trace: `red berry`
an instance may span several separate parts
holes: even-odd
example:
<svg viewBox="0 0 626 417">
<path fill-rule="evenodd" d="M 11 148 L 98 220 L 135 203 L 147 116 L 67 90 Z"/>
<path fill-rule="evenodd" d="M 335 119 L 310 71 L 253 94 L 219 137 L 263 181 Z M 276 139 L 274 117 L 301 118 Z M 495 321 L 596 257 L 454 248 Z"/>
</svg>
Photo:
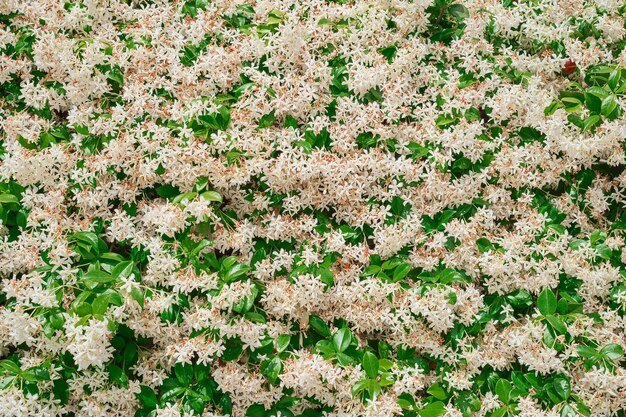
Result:
<svg viewBox="0 0 626 417">
<path fill-rule="evenodd" d="M 570 74 L 574 73 L 577 67 L 576 63 L 573 60 L 569 59 L 568 59 L 564 65 L 563 69 L 562 70 L 566 75 L 570 75 Z"/>
</svg>

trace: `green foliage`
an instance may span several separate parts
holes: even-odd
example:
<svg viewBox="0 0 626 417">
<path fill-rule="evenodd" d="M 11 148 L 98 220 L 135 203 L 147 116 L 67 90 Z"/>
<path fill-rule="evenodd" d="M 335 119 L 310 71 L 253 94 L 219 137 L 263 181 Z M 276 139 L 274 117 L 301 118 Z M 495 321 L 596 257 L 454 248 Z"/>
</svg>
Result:
<svg viewBox="0 0 626 417">
<path fill-rule="evenodd" d="M 559 99 L 551 103 L 544 112 L 547 117 L 551 115 L 560 107 L 570 114 L 567 117 L 570 122 L 581 129 L 583 133 L 587 131 L 594 132 L 596 128 L 602 124 L 603 120 L 614 120 L 620 117 L 623 111 L 619 105 L 619 100 L 626 91 L 626 70 L 619 67 L 600 65 L 590 69 L 585 78 L 586 87 L 577 82 L 571 82 L 567 90 L 559 92 Z"/>
</svg>

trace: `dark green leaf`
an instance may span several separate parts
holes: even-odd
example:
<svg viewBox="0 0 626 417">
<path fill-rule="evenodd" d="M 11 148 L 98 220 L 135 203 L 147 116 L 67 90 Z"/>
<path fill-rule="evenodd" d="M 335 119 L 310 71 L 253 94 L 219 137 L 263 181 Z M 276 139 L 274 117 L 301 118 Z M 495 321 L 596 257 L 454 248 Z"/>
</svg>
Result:
<svg viewBox="0 0 626 417">
<path fill-rule="evenodd" d="M 614 343 L 612 343 L 605 346 L 601 349 L 599 353 L 602 357 L 610 360 L 614 362 L 618 362 L 624 356 L 624 352 L 623 348 L 619 345 Z"/>
<path fill-rule="evenodd" d="M 227 283 L 232 282 L 245 275 L 251 268 L 246 265 L 240 264 L 236 264 L 229 268 L 224 277 L 224 279 Z"/>
<path fill-rule="evenodd" d="M 443 402 L 438 401 L 427 405 L 418 412 L 419 417 L 439 417 L 445 413 L 445 407 Z"/>
<path fill-rule="evenodd" d="M 559 376 L 554 378 L 553 385 L 556 392 L 563 400 L 567 400 L 571 393 L 571 389 L 569 379 Z"/>
<path fill-rule="evenodd" d="M 503 403 L 508 404 L 511 398 L 512 386 L 510 382 L 506 380 L 501 378 L 496 384 L 495 391 L 499 398 Z"/>
<path fill-rule="evenodd" d="M 602 119 L 599 115 L 591 115 L 585 119 L 582 127 L 582 131 L 583 133 L 587 131 L 600 124 Z"/>
<path fill-rule="evenodd" d="M 138 399 L 144 407 L 155 407 L 158 402 L 156 395 L 153 390 L 149 387 L 145 385 L 140 385 L 140 393 L 136 394 Z"/>
<path fill-rule="evenodd" d="M 312 314 L 309 318 L 309 323 L 313 330 L 322 336 L 326 338 L 331 336 L 331 332 L 329 327 L 328 326 L 322 319 L 317 316 L 313 315 Z"/>
<path fill-rule="evenodd" d="M 278 337 L 276 341 L 276 349 L 279 354 L 288 348 L 291 338 L 291 335 L 283 334 Z"/>
<path fill-rule="evenodd" d="M 268 361 L 265 361 L 261 366 L 261 373 L 267 377 L 270 382 L 275 383 L 282 369 L 282 363 L 278 357 L 274 357 Z"/>
<path fill-rule="evenodd" d="M 550 324 L 555 331 L 559 334 L 566 334 L 567 332 L 567 328 L 565 324 L 559 317 L 552 315 L 548 315 L 547 314 L 546 319 Z"/>
<path fill-rule="evenodd" d="M 615 110 L 617 109 L 618 105 L 617 99 L 616 96 L 611 94 L 604 98 L 601 103 L 601 114 L 607 117 L 612 118 Z"/>
<path fill-rule="evenodd" d="M 115 279 L 128 278 L 133 270 L 134 264 L 132 261 L 124 261 L 116 265 L 111 271 L 111 276 Z"/>
<path fill-rule="evenodd" d="M 115 281 L 115 277 L 114 277 L 107 273 L 103 271 L 99 270 L 92 270 L 83 275 L 81 279 L 85 284 L 89 288 L 95 288 L 97 285 L 109 283 Z"/>
<path fill-rule="evenodd" d="M 372 353 L 368 351 L 363 355 L 362 366 L 368 377 L 373 379 L 377 377 L 379 368 L 379 362 L 377 357 Z"/>
<path fill-rule="evenodd" d="M 405 278 L 409 273 L 412 269 L 412 265 L 408 263 L 403 263 L 396 267 L 393 273 L 393 277 L 392 278 L 394 282 L 397 282 Z"/>
<path fill-rule="evenodd" d="M 337 331 L 333 337 L 333 343 L 337 352 L 342 352 L 346 350 L 350 344 L 352 337 L 349 328 L 342 328 Z"/>
<path fill-rule="evenodd" d="M 469 12 L 467 8 L 461 4 L 453 4 L 448 7 L 448 9 L 449 13 L 456 18 L 460 20 L 465 19 L 469 17 Z"/>
<path fill-rule="evenodd" d="M 545 316 L 554 314 L 556 312 L 557 304 L 556 297 L 550 288 L 546 288 L 542 290 L 538 297 L 537 305 L 539 310 L 541 314 Z"/>
<path fill-rule="evenodd" d="M 445 400 L 449 397 L 448 396 L 446 392 L 441 385 L 441 383 L 437 382 L 429 387 L 426 392 L 439 400 Z"/>
<path fill-rule="evenodd" d="M 274 111 L 271 112 L 262 116 L 259 121 L 258 126 L 259 129 L 265 128 L 270 126 L 274 124 L 275 120 L 275 118 Z"/>
</svg>

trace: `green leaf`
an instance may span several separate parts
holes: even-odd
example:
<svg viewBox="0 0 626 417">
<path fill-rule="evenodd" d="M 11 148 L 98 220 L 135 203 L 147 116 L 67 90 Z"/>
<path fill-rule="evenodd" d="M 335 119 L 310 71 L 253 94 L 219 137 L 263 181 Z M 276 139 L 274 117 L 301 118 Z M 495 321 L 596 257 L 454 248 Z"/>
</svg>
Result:
<svg viewBox="0 0 626 417">
<path fill-rule="evenodd" d="M 598 115 L 591 115 L 585 119 L 582 127 L 582 131 L 583 133 L 587 131 L 600 124 L 602 120 L 600 116 Z"/>
<path fill-rule="evenodd" d="M 571 122 L 573 124 L 581 129 L 584 127 L 584 122 L 582 118 L 581 120 L 581 117 L 575 114 L 569 114 L 567 118 L 567 120 Z"/>
<path fill-rule="evenodd" d="M 545 315 L 546 319 L 555 331 L 559 334 L 566 334 L 567 332 L 567 328 L 565 324 L 560 318 L 553 315 Z"/>
<path fill-rule="evenodd" d="M 587 246 L 588 244 L 589 243 L 585 240 L 581 239 L 574 239 L 569 243 L 569 247 L 572 249 L 577 251 L 578 250 Z"/>
<path fill-rule="evenodd" d="M 92 303 L 92 314 L 97 315 L 104 315 L 104 314 L 108 308 L 109 304 L 113 304 L 119 306 L 123 304 L 121 296 L 115 291 L 110 289 L 97 296 L 95 300 Z"/>
<path fill-rule="evenodd" d="M 598 244 L 594 249 L 602 259 L 610 259 L 612 254 L 612 249 L 608 246 L 605 244 Z"/>
<path fill-rule="evenodd" d="M 247 265 L 239 264 L 237 263 L 227 270 L 224 276 L 224 281 L 228 283 L 232 282 L 245 275 L 250 269 Z"/>
<path fill-rule="evenodd" d="M 608 92 L 601 87 L 593 86 L 588 89 L 585 93 L 585 97 L 586 107 L 591 111 L 596 113 L 600 113 L 602 105 L 602 100 L 608 96 Z"/>
<path fill-rule="evenodd" d="M 206 239 L 202 239 L 194 248 L 190 253 L 191 256 L 196 256 L 203 250 L 208 247 L 212 245 L 214 243 L 210 240 Z"/>
<path fill-rule="evenodd" d="M 453 125 L 454 124 L 458 122 L 458 118 L 451 117 L 441 114 L 436 118 L 435 123 L 435 124 L 438 128 L 443 129 Z"/>
<path fill-rule="evenodd" d="M 394 363 L 391 361 L 387 359 L 380 359 L 379 362 L 379 366 L 381 371 L 385 372 L 391 369 L 392 368 Z"/>
<path fill-rule="evenodd" d="M 311 154 L 312 150 L 312 146 L 308 141 L 302 140 L 297 140 L 299 141 L 294 141 L 293 144 L 294 146 L 301 147 L 306 154 Z"/>
<path fill-rule="evenodd" d="M 325 340 L 321 340 L 316 343 L 315 348 L 316 351 L 321 352 L 323 356 L 327 359 L 335 356 L 336 355 L 336 351 L 334 346 L 331 341 Z"/>
<path fill-rule="evenodd" d="M 512 386 L 510 382 L 506 380 L 501 378 L 496 384 L 495 391 L 499 398 L 503 403 L 508 404 L 511 398 Z"/>
<path fill-rule="evenodd" d="M 546 288 L 542 290 L 538 297 L 537 305 L 541 314 L 545 316 L 554 314 L 556 312 L 557 304 L 556 297 L 550 288 Z"/>
<path fill-rule="evenodd" d="M 177 204 L 181 203 L 185 201 L 191 201 L 197 196 L 197 192 L 188 192 L 177 195 L 171 201 L 172 203 Z"/>
<path fill-rule="evenodd" d="M 311 315 L 309 318 L 309 323 L 312 328 L 316 332 L 320 335 L 326 338 L 331 336 L 331 332 L 329 327 L 322 319 L 315 315 Z"/>
<path fill-rule="evenodd" d="M 140 393 L 136 394 L 137 398 L 141 403 L 144 407 L 148 407 L 148 408 L 157 406 L 158 401 L 156 395 L 150 386 L 142 385 L 140 387 Z"/>
<path fill-rule="evenodd" d="M 275 120 L 275 112 L 273 109 L 271 113 L 266 114 L 261 117 L 258 123 L 258 128 L 260 129 L 268 127 L 274 124 Z"/>
<path fill-rule="evenodd" d="M 220 130 L 225 131 L 227 128 L 229 124 L 230 120 L 230 111 L 227 107 L 223 106 L 220 106 L 218 113 L 215 117 L 215 119 L 217 123 Z"/>
<path fill-rule="evenodd" d="M 605 346 L 600 350 L 599 354 L 604 358 L 610 360 L 614 362 L 618 362 L 624 356 L 624 352 L 623 347 L 617 344 L 613 343 Z"/>
<path fill-rule="evenodd" d="M 131 274 L 134 264 L 132 261 L 125 261 L 117 264 L 111 271 L 111 276 L 116 279 L 128 278 Z"/>
<path fill-rule="evenodd" d="M 571 393 L 571 389 L 569 379 L 565 377 L 559 376 L 554 378 L 553 385 L 556 392 L 563 400 L 567 400 Z"/>
<path fill-rule="evenodd" d="M 579 413 L 571 406 L 569 404 L 565 404 L 562 409 L 560 415 L 560 417 L 578 417 Z"/>
<path fill-rule="evenodd" d="M 193 379 L 193 367 L 189 364 L 176 363 L 174 367 L 174 372 L 176 379 L 180 382 L 181 386 L 189 385 Z"/>
<path fill-rule="evenodd" d="M 560 102 L 556 101 L 554 101 L 544 109 L 544 114 L 545 116 L 549 116 L 553 114 L 561 107 L 562 107 Z"/>
<path fill-rule="evenodd" d="M 137 288 L 132 288 L 130 294 L 133 299 L 139 304 L 139 306 L 143 308 L 145 299 L 145 295 L 143 291 L 141 289 Z"/>
<path fill-rule="evenodd" d="M 342 328 L 337 331 L 333 337 L 333 343 L 337 352 L 343 352 L 347 349 L 351 342 L 352 338 L 349 328 Z"/>
<path fill-rule="evenodd" d="M 448 7 L 448 11 L 451 15 L 460 20 L 461 20 L 465 19 L 469 17 L 469 12 L 467 8 L 461 4 L 453 4 Z"/>
<path fill-rule="evenodd" d="M 413 159 L 419 159 L 429 154 L 429 149 L 426 147 L 416 142 L 410 142 L 407 144 L 407 148 L 411 151 L 411 155 Z"/>
<path fill-rule="evenodd" d="M 494 250 L 495 248 L 491 242 L 487 239 L 482 237 L 478 239 L 477 238 L 476 243 L 478 248 L 481 253 L 484 253 L 489 251 L 490 250 Z"/>
<path fill-rule="evenodd" d="M 278 357 L 275 357 L 268 361 L 264 361 L 261 366 L 261 373 L 267 377 L 270 382 L 275 383 L 282 369 L 282 363 Z"/>
<path fill-rule="evenodd" d="M 576 404 L 576 408 L 580 414 L 586 417 L 588 417 L 591 415 L 591 411 L 589 407 L 580 400 Z"/>
<path fill-rule="evenodd" d="M 62 378 L 60 379 L 56 379 L 53 383 L 52 393 L 53 393 L 55 399 L 58 399 L 62 405 L 68 404 L 69 396 L 69 384 Z"/>
<path fill-rule="evenodd" d="M 368 265 L 361 274 L 362 277 L 366 277 L 371 276 L 378 274 L 381 270 L 381 266 L 377 265 Z"/>
<path fill-rule="evenodd" d="M 379 368 L 379 362 L 377 357 L 373 353 L 368 351 L 363 356 L 362 364 L 365 371 L 368 377 L 374 379 L 377 377 Z"/>
<path fill-rule="evenodd" d="M 320 281 L 322 281 L 328 287 L 329 287 L 333 286 L 334 282 L 334 277 L 332 273 L 328 268 L 322 267 L 320 268 L 319 268 L 317 272 L 319 276 Z"/>
<path fill-rule="evenodd" d="M 206 201 L 220 202 L 220 204 L 223 200 L 221 195 L 215 191 L 207 191 L 201 194 L 200 193 L 200 197 Z"/>
<path fill-rule="evenodd" d="M 368 379 L 367 382 L 367 390 L 371 398 L 376 398 L 378 394 L 379 394 L 381 390 L 381 386 L 379 382 L 373 379 Z"/>
<path fill-rule="evenodd" d="M 583 103 L 577 98 L 575 97 L 564 97 L 560 100 L 564 103 L 564 107 L 567 112 L 575 112 L 579 110 L 582 106 Z"/>
<path fill-rule="evenodd" d="M 286 334 L 282 334 L 277 338 L 276 343 L 276 350 L 279 354 L 280 353 L 286 350 L 289 345 L 291 338 L 291 336 Z"/>
<path fill-rule="evenodd" d="M 611 90 L 616 91 L 620 85 L 621 77 L 621 69 L 617 68 L 615 68 L 611 73 L 609 76 L 607 83 L 609 87 Z"/>
<path fill-rule="evenodd" d="M 134 363 L 137 357 L 137 345 L 135 342 L 131 342 L 126 345 L 126 346 L 124 350 L 124 362 L 126 366 L 129 366 Z"/>
<path fill-rule="evenodd" d="M 448 396 L 446 392 L 443 388 L 441 384 L 442 383 L 437 382 L 429 387 L 426 392 L 439 400 L 445 400 L 449 397 Z"/>
<path fill-rule="evenodd" d="M 114 364 L 110 364 L 105 367 L 108 372 L 110 381 L 117 383 L 123 387 L 127 387 L 128 378 L 125 372 L 118 366 Z"/>
<path fill-rule="evenodd" d="M 589 236 L 589 240 L 592 246 L 594 246 L 603 242 L 604 242 L 607 237 L 607 235 L 606 231 L 599 229 L 595 229 Z"/>
<path fill-rule="evenodd" d="M 85 284 L 89 288 L 94 288 L 100 284 L 104 284 L 109 283 L 115 281 L 115 277 L 103 271 L 99 270 L 93 270 L 84 274 L 81 279 Z"/>
<path fill-rule="evenodd" d="M 79 241 L 83 242 L 97 250 L 99 247 L 99 238 L 95 233 L 91 232 L 78 232 L 69 237 L 70 239 Z"/>
<path fill-rule="evenodd" d="M 409 273 L 412 269 L 412 265 L 408 263 L 403 263 L 396 267 L 393 274 L 392 279 L 395 283 L 405 278 Z"/>
<path fill-rule="evenodd" d="M 220 259 L 221 265 L 221 267 L 225 270 L 229 269 L 230 268 L 236 263 L 238 258 L 235 256 L 228 256 L 228 257 Z"/>
<path fill-rule="evenodd" d="M 597 351 L 592 348 L 588 346 L 584 345 L 577 345 L 576 347 L 578 355 L 584 358 L 596 358 L 599 356 Z"/>
<path fill-rule="evenodd" d="M 20 367 L 16 363 L 11 360 L 7 359 L 0 361 L 0 369 L 2 369 L 5 371 L 16 375 L 21 373 L 21 371 Z"/>
<path fill-rule="evenodd" d="M 439 417 L 445 413 L 445 407 L 443 402 L 439 401 L 428 404 L 426 406 L 417 412 L 420 417 Z"/>
<path fill-rule="evenodd" d="M 123 74 L 121 72 L 118 68 L 112 68 L 108 73 L 107 75 L 108 79 L 109 79 L 120 86 L 122 86 L 124 82 L 123 78 Z"/>
<path fill-rule="evenodd" d="M 353 358 L 346 354 L 342 353 L 337 353 L 337 356 L 336 354 L 339 363 L 343 366 L 347 366 L 351 365 L 355 362 Z"/>
<path fill-rule="evenodd" d="M 447 268 L 440 272 L 436 275 L 435 280 L 447 285 L 454 282 L 465 282 L 464 276 L 458 270 Z"/>
<path fill-rule="evenodd" d="M 454 400 L 454 404 L 463 414 L 463 415 L 468 417 L 474 414 L 473 412 L 479 411 L 482 405 L 480 400 L 474 392 L 470 391 L 462 391 L 457 394 Z"/>
<path fill-rule="evenodd" d="M 36 381 L 49 380 L 49 372 L 47 369 L 39 367 L 34 367 L 22 372 L 21 376 L 24 380 L 29 382 Z"/>
<path fill-rule="evenodd" d="M 353 387 L 351 391 L 352 396 L 355 396 L 367 388 L 369 380 L 367 379 L 362 379 L 364 380 L 359 380 Z"/>
<path fill-rule="evenodd" d="M 508 410 L 508 407 L 504 406 L 502 406 L 491 413 L 490 417 L 504 417 Z"/>
<path fill-rule="evenodd" d="M 413 403 L 403 398 L 398 398 L 397 400 L 397 404 L 404 410 L 412 410 L 414 406 Z"/>
<path fill-rule="evenodd" d="M 17 376 L 13 375 L 12 376 L 8 376 L 1 379 L 0 380 L 0 391 L 4 390 L 5 388 L 9 386 L 16 380 Z"/>
<path fill-rule="evenodd" d="M 164 185 L 157 187 L 155 191 L 160 197 L 169 198 L 167 199 L 172 198 L 181 193 L 178 187 L 173 186 L 170 184 L 164 184 Z"/>
<path fill-rule="evenodd" d="M 533 297 L 528 291 L 524 290 L 517 290 L 506 296 L 506 300 L 514 307 L 519 308 L 524 308 L 529 307 L 533 305 Z"/>
<path fill-rule="evenodd" d="M 602 100 L 601 105 L 601 114 L 609 118 L 614 118 L 614 112 L 618 106 L 618 102 L 616 96 L 611 94 Z"/>
<path fill-rule="evenodd" d="M 175 386 L 171 388 L 167 387 L 167 389 L 163 391 L 162 395 L 161 393 L 160 401 L 166 401 L 173 398 L 178 397 L 178 396 L 186 391 L 186 387 Z"/>
<path fill-rule="evenodd" d="M 267 322 L 265 316 L 259 313 L 251 311 L 249 311 L 244 314 L 245 318 L 251 322 L 263 324 Z"/>
<path fill-rule="evenodd" d="M 395 57 L 397 53 L 397 47 L 394 45 L 390 45 L 390 46 L 379 48 L 377 51 L 381 54 L 386 58 L 388 63 L 391 63 Z"/>
<path fill-rule="evenodd" d="M 11 194 L 0 194 L 0 203 L 7 203 L 5 204 L 14 203 L 19 203 L 19 200 L 15 195 Z"/>
<path fill-rule="evenodd" d="M 265 417 L 266 415 L 265 407 L 261 404 L 254 404 L 249 407 L 248 408 L 246 412 L 246 417 Z"/>
<path fill-rule="evenodd" d="M 83 303 L 76 303 L 73 309 L 76 314 L 80 317 L 87 318 L 86 316 L 88 316 L 92 314 L 92 305 L 86 302 L 81 302 Z"/>
</svg>

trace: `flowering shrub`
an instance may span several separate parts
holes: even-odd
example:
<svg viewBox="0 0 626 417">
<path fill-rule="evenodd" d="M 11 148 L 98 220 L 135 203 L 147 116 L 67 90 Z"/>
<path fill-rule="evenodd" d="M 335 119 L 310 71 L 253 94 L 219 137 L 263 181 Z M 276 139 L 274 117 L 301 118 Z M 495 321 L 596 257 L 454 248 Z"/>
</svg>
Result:
<svg viewBox="0 0 626 417">
<path fill-rule="evenodd" d="M 1 0 L 0 5 L 0 416 L 387 417 L 622 416 L 626 407 L 626 205 L 626 7 L 621 0 L 80 0 Z"/>
</svg>

